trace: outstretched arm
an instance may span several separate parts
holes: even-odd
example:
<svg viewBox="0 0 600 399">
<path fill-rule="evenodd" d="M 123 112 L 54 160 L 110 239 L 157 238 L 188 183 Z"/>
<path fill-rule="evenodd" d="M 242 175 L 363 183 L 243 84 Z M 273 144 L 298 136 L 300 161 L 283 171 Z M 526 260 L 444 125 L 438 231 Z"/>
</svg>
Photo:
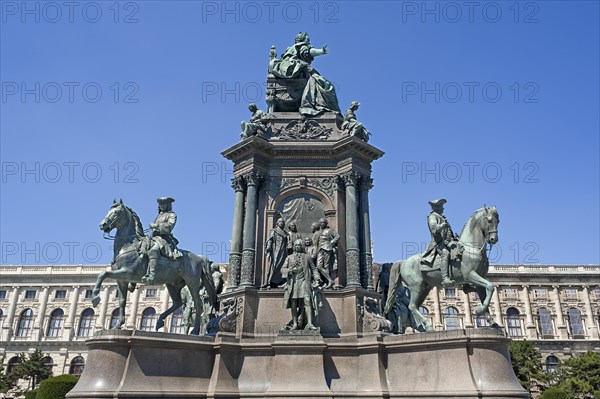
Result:
<svg viewBox="0 0 600 399">
<path fill-rule="evenodd" d="M 324 45 L 323 45 L 322 49 L 312 48 L 310 50 L 310 55 L 313 57 L 315 57 L 327 54 L 329 52 L 326 44 Z"/>
</svg>

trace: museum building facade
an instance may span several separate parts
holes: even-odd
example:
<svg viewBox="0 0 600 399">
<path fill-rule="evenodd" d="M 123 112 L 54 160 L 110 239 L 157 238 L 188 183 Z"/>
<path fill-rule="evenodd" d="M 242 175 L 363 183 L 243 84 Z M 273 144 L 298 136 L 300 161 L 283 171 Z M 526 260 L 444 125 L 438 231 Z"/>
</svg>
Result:
<svg viewBox="0 0 600 399">
<path fill-rule="evenodd" d="M 44 353 L 47 366 L 55 375 L 68 374 L 81 374 L 87 359 L 86 340 L 97 331 L 110 328 L 116 324 L 119 314 L 116 283 L 107 280 L 101 291 L 102 300 L 98 308 L 92 307 L 92 288 L 98 273 L 107 270 L 108 266 L 55 265 L 51 266 L 0 266 L 0 355 L 6 372 L 18 365 L 18 354 L 39 349 Z M 492 299 L 491 312 L 495 321 L 504 328 L 506 334 L 514 340 L 528 339 L 540 350 L 545 368 L 551 371 L 559 367 L 561 360 L 591 350 L 600 352 L 600 265 L 491 265 L 488 275 L 497 288 Z M 438 331 L 477 328 L 487 325 L 485 318 L 477 317 L 474 310 L 479 301 L 474 293 L 468 294 L 457 288 L 434 289 L 420 307 Z M 169 306 L 170 297 L 164 286 L 141 286 L 128 297 L 125 328 L 146 331 L 154 331 L 158 315 Z M 179 310 L 166 320 L 165 332 L 184 334 L 183 313 Z M 380 265 L 374 264 L 373 276 L 376 281 Z M 227 265 L 220 265 L 226 282 Z M 267 334 L 277 335 L 277 331 L 266 328 Z"/>
</svg>

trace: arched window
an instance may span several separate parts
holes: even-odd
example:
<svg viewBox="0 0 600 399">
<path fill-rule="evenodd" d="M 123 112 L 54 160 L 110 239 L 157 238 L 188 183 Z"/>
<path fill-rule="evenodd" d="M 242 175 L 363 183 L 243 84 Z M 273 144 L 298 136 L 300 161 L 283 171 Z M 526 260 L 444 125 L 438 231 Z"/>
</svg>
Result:
<svg viewBox="0 0 600 399">
<path fill-rule="evenodd" d="M 150 307 L 144 310 L 142 314 L 141 324 L 140 329 L 142 331 L 153 331 L 155 327 L 156 323 L 156 312 L 154 308 Z"/>
<path fill-rule="evenodd" d="M 81 375 L 83 371 L 85 366 L 85 362 L 84 358 L 80 356 L 76 356 L 76 357 L 72 359 L 71 364 L 70 362 L 69 374 L 80 375 Z"/>
<path fill-rule="evenodd" d="M 585 332 L 581 315 L 580 311 L 576 308 L 569 308 L 567 313 L 570 332 L 573 336 L 585 336 Z"/>
<path fill-rule="evenodd" d="M 80 337 L 88 337 L 92 335 L 94 325 L 95 321 L 95 314 L 92 308 L 87 308 L 82 312 L 81 317 L 79 322 L 79 326 L 77 335 Z"/>
<path fill-rule="evenodd" d="M 119 308 L 115 308 L 117 309 L 114 309 L 111 315 L 110 323 L 109 328 L 110 329 L 116 328 L 119 322 L 120 313 L 120 309 Z"/>
<path fill-rule="evenodd" d="M 453 307 L 448 307 L 445 312 L 444 318 L 445 324 L 445 329 L 448 330 L 460 329 L 461 327 L 461 322 L 460 318 L 457 313 L 459 313 L 457 309 Z"/>
<path fill-rule="evenodd" d="M 7 365 L 6 372 L 7 374 L 15 370 L 20 365 L 22 361 L 20 357 L 18 356 L 14 356 L 9 360 Z"/>
<path fill-rule="evenodd" d="M 45 368 L 51 373 L 54 366 L 54 362 L 52 358 L 53 357 L 47 356 L 43 358 L 43 363 Z"/>
<path fill-rule="evenodd" d="M 170 333 L 181 334 L 185 333 L 183 327 L 183 312 L 181 308 L 178 308 L 172 315 L 171 322 Z"/>
<path fill-rule="evenodd" d="M 64 322 L 64 312 L 61 308 L 53 310 L 50 317 L 46 335 L 49 337 L 60 337 L 62 330 Z"/>
<path fill-rule="evenodd" d="M 418 309 L 420 313 L 428 319 L 431 324 L 431 317 L 428 308 L 424 307 L 425 306 L 420 306 Z"/>
<path fill-rule="evenodd" d="M 21 313 L 18 323 L 16 337 L 29 337 L 33 329 L 33 324 L 34 318 L 32 309 L 28 308 Z"/>
<path fill-rule="evenodd" d="M 545 364 L 545 368 L 547 372 L 553 372 L 557 371 L 559 367 L 559 363 L 560 363 L 558 358 L 552 355 L 551 355 L 546 358 Z"/>
<path fill-rule="evenodd" d="M 1 308 L 0 310 L 0 331 L 2 330 L 3 320 L 3 312 Z"/>
<path fill-rule="evenodd" d="M 508 335 L 514 337 L 520 337 L 523 335 L 521 325 L 520 315 L 519 311 L 515 308 L 512 307 L 507 309 L 506 315 L 507 321 L 507 325 Z"/>
<path fill-rule="evenodd" d="M 538 317 L 539 333 L 543 336 L 553 336 L 554 332 L 552 316 L 550 312 L 547 308 L 541 307 L 538 311 Z"/>
</svg>

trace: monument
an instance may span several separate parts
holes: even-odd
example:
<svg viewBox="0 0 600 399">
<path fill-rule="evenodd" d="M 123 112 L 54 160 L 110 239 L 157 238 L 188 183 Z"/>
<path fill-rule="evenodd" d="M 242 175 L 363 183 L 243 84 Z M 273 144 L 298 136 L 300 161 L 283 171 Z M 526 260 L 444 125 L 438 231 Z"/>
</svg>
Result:
<svg viewBox="0 0 600 399">
<path fill-rule="evenodd" d="M 391 266 L 386 310 L 388 314 L 397 298 L 402 307 L 396 318 L 424 333 L 392 335 L 390 322 L 380 312 L 385 303 L 375 289 L 370 225 L 369 194 L 373 187 L 372 164 L 385 154 L 368 142 L 372 134 L 357 118 L 358 102 L 353 102 L 342 116 L 333 84 L 311 66 L 314 58 L 328 54 L 327 46 L 314 48 L 307 33 L 301 32 L 279 58 L 275 46 L 270 49 L 267 82 L 266 111 L 250 103 L 251 118 L 241 124 L 241 141 L 221 153 L 233 163 L 234 202 L 230 260 L 225 291 L 219 295 L 219 314 L 210 322 L 219 329 L 216 335 L 199 336 L 116 330 L 105 331 L 86 342 L 90 350 L 85 372 L 68 398 L 283 398 L 364 398 L 426 398 L 449 397 L 472 398 L 528 398 L 513 374 L 508 354 L 509 341 L 498 328 L 489 328 L 435 332 L 417 311 L 418 303 L 433 285 L 458 284 L 479 291 L 483 302 L 480 313 L 485 314 L 493 286 L 482 277 L 486 271 L 485 244 L 497 240 L 498 212 L 486 206 L 474 213 L 459 240 L 448 235 L 443 221 L 431 226 L 436 259 L 421 269 L 421 258 L 400 261 Z M 167 265 L 184 260 L 160 258 L 148 271 L 141 243 L 130 260 L 136 264 L 132 282 L 141 283 L 148 279 L 167 283 Z M 210 261 L 204 260 L 190 270 L 200 270 L 205 291 L 213 292 L 216 285 L 210 277 Z M 111 211 L 101 227 L 105 232 L 116 226 Z M 134 217 L 121 210 L 133 222 L 128 234 L 140 233 Z M 448 273 L 443 272 L 439 262 L 448 255 Z M 195 333 L 202 308 L 197 297 Z M 124 258 L 115 252 L 115 265 Z M 191 256 L 187 251 L 181 251 L 185 260 Z M 171 297 L 182 302 L 170 288 Z"/>
</svg>

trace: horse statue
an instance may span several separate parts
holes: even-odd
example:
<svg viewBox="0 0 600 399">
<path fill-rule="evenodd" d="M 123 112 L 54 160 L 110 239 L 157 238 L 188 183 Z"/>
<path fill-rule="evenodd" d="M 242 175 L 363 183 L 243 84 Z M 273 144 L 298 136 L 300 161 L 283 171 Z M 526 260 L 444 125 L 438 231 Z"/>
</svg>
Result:
<svg viewBox="0 0 600 399">
<path fill-rule="evenodd" d="M 119 319 L 114 328 L 120 329 L 125 322 L 125 310 L 128 288 L 133 289 L 136 283 L 143 283 L 142 278 L 146 273 L 148 265 L 148 258 L 140 255 L 140 248 L 146 239 L 141 221 L 136 213 L 121 201 L 115 200 L 104 219 L 100 223 L 100 228 L 106 235 L 116 228 L 116 234 L 114 238 L 114 255 L 111 264 L 111 270 L 100 273 L 94 286 L 92 303 L 95 308 L 100 302 L 99 292 L 103 282 L 107 278 L 111 278 L 117 281 L 119 297 Z M 173 303 L 170 307 L 159 316 L 156 326 L 156 331 L 164 326 L 164 319 L 182 306 L 181 288 L 187 286 L 192 295 L 195 307 L 202 315 L 203 303 L 199 293 L 203 285 L 212 303 L 216 305 L 216 294 L 208 258 L 194 254 L 188 251 L 181 250 L 183 256 L 173 261 L 162 256 L 159 261 L 153 284 L 166 284 L 168 291 Z M 200 317 L 196 317 L 192 334 L 198 335 L 200 331 Z"/>
<path fill-rule="evenodd" d="M 463 285 L 465 292 L 474 290 L 478 295 L 482 303 L 475 309 L 478 316 L 485 315 L 488 322 L 492 327 L 499 327 L 493 321 L 489 312 L 489 305 L 495 288 L 493 284 L 484 278 L 489 268 L 489 262 L 486 249 L 486 244 L 493 245 L 498 242 L 498 233 L 499 215 L 495 207 L 489 207 L 485 206 L 474 212 L 465 224 L 459 238 L 459 242 L 464 248 L 461 259 L 452 259 L 450 265 L 453 272 L 454 286 Z M 434 331 L 431 323 L 418 309 L 434 286 L 438 288 L 442 287 L 442 274 L 438 266 L 439 256 L 434 267 L 422 267 L 421 262 L 421 254 L 416 254 L 407 259 L 394 262 L 390 272 L 390 285 L 389 292 L 383 313 L 387 314 L 392 310 L 398 293 L 404 280 L 411 293 L 408 307 L 414 318 L 418 331 Z"/>
</svg>

